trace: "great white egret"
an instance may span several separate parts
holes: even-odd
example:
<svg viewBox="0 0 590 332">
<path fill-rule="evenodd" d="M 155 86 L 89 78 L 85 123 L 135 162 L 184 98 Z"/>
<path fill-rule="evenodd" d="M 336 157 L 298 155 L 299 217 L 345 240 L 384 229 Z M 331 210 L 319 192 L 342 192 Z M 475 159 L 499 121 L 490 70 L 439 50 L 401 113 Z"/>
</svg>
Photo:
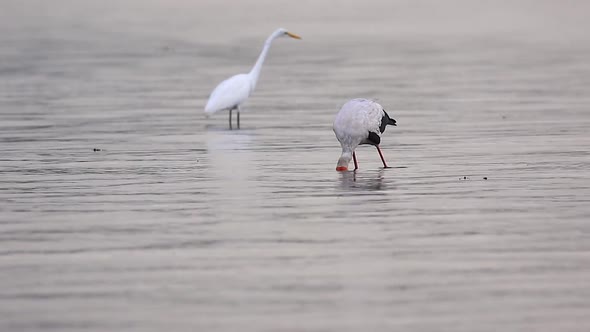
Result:
<svg viewBox="0 0 590 332">
<path fill-rule="evenodd" d="M 396 120 L 390 118 L 381 105 L 374 101 L 358 98 L 360 99 L 353 99 L 344 104 L 337 114 L 333 125 L 333 129 L 342 147 L 342 154 L 338 161 L 336 171 L 347 171 L 351 158 L 354 158 L 355 170 L 359 168 L 355 152 L 357 145 L 366 144 L 374 145 L 377 149 L 381 158 L 384 168 L 388 167 L 379 146 L 381 139 L 380 135 L 384 132 L 387 125 L 392 125 L 396 126 Z"/>
<path fill-rule="evenodd" d="M 240 106 L 248 98 L 255 88 L 264 62 L 272 43 L 276 38 L 286 36 L 297 39 L 301 39 L 301 37 L 282 28 L 275 31 L 268 37 L 260 54 L 255 64 L 249 73 L 239 74 L 233 76 L 225 80 L 218 84 L 211 94 L 205 108 L 207 115 L 223 110 L 229 110 L 229 122 L 230 130 L 232 127 L 232 111 L 237 109 L 237 127 L 240 128 Z"/>
</svg>

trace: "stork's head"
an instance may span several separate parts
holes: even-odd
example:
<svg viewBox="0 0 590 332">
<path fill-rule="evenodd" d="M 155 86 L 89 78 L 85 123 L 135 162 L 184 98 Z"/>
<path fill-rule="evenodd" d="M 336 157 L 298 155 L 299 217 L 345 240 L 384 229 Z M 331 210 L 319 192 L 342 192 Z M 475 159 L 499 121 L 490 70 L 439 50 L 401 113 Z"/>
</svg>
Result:
<svg viewBox="0 0 590 332">
<path fill-rule="evenodd" d="M 338 160 L 336 170 L 339 171 L 346 171 L 348 170 L 348 166 L 352 158 L 352 153 L 349 151 L 343 151 L 341 156 Z"/>
</svg>

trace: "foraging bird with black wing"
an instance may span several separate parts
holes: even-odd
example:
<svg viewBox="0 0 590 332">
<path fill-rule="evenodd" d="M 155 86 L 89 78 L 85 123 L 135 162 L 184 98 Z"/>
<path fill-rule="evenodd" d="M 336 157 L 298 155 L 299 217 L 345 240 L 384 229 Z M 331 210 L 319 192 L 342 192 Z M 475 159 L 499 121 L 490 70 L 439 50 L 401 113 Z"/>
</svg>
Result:
<svg viewBox="0 0 590 332">
<path fill-rule="evenodd" d="M 384 168 L 388 168 L 380 148 L 381 136 L 387 125 L 391 125 L 396 126 L 396 121 L 390 117 L 380 104 L 371 100 L 360 98 L 350 100 L 344 104 L 337 114 L 333 126 L 335 134 L 342 147 L 342 154 L 338 161 L 336 171 L 347 171 L 351 158 L 354 162 L 356 171 L 358 168 L 358 163 L 355 152 L 358 145 L 367 144 L 375 146 L 381 158 Z"/>
</svg>

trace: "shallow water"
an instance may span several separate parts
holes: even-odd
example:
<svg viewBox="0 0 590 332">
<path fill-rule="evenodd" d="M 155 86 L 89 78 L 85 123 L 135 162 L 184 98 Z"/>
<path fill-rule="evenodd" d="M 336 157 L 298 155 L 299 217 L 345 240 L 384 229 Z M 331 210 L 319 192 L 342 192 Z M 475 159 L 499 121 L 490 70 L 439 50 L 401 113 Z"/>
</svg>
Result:
<svg viewBox="0 0 590 332">
<path fill-rule="evenodd" d="M 352 3 L 263 1 L 247 6 L 240 2 L 110 2 L 61 0 L 54 3 L 3 1 L 0 42 L 0 141 L 2 148 L 0 180 L 0 331 L 124 331 L 392 331 L 588 331 L 590 327 L 590 134 L 590 46 L 585 2 L 536 2 L 533 10 L 525 0 L 506 7 L 476 6 L 460 0 L 445 8 L 435 2 L 367 1 L 362 8 Z M 367 145 L 358 148 L 360 171 L 341 174 L 334 171 L 340 148 L 330 127 L 336 111 L 348 99 L 360 96 L 377 99 L 399 124 L 386 130 L 381 147 L 392 168 L 382 169 L 377 152 Z M 275 41 L 256 90 L 242 115 L 242 130 L 228 130 L 226 112 L 205 120 L 202 109 L 213 86 L 228 75 L 250 70 L 264 38 L 275 28 L 284 25 L 305 39 Z M 232 18 L 222 25 L 217 18 L 223 13 Z"/>
</svg>

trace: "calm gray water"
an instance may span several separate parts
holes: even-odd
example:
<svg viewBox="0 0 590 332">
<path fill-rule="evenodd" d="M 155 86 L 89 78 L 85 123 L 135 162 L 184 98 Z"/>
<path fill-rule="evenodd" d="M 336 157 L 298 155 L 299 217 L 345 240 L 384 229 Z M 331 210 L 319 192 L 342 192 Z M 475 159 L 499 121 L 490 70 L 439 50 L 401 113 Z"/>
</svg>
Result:
<svg viewBox="0 0 590 332">
<path fill-rule="evenodd" d="M 457 0 L 449 2 L 363 1 L 200 1 L 0 1 L 0 272 L 0 331 L 590 331 L 590 76 L 589 5 L 581 1 L 521 1 L 501 6 Z M 386 130 L 381 147 L 392 169 L 382 169 L 375 149 L 364 146 L 357 151 L 361 170 L 340 175 L 334 169 L 341 150 L 330 127 L 336 112 L 343 103 L 354 97 L 376 98 L 399 124 Z M 240 130 L 228 130 L 226 112 L 206 120 L 202 111 L 210 90 L 224 77 L 250 69 L 266 36 L 281 25 L 303 36 L 305 40 L 280 39 L 274 43 L 256 91 L 247 104 Z"/>
</svg>

